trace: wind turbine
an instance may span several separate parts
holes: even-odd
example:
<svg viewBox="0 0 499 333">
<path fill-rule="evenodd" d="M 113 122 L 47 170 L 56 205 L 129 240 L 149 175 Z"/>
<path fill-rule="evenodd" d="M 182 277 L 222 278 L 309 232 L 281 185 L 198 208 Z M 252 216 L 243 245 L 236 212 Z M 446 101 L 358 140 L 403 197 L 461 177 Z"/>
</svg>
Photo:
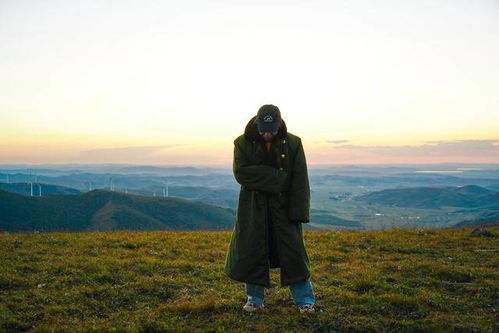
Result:
<svg viewBox="0 0 499 333">
<path fill-rule="evenodd" d="M 37 185 L 38 185 L 39 189 L 39 196 L 41 196 L 41 185 L 42 184 L 38 183 L 37 174 L 36 176 L 36 171 L 34 171 L 34 184 Z M 30 190 L 31 196 L 34 196 L 33 191 L 33 179 L 30 183 L 31 187 L 30 185 L 31 191 Z"/>
<path fill-rule="evenodd" d="M 165 186 L 163 189 L 163 196 L 165 197 L 169 197 L 169 186 L 168 181 L 167 181 L 162 182 L 166 185 Z"/>
<path fill-rule="evenodd" d="M 110 191 L 114 191 L 114 188 L 113 179 L 111 176 L 109 179 L 109 187 Z"/>
<path fill-rule="evenodd" d="M 33 197 L 33 170 L 32 170 L 28 168 L 27 170 L 28 174 L 28 179 L 30 186 L 30 196 Z"/>
</svg>

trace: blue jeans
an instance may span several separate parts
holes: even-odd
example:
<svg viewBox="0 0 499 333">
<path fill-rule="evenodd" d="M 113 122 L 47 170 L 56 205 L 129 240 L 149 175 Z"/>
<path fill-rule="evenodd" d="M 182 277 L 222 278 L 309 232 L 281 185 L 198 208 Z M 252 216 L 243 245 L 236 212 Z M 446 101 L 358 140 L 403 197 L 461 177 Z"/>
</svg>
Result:
<svg viewBox="0 0 499 333">
<path fill-rule="evenodd" d="M 294 302 L 298 306 L 306 304 L 315 304 L 315 297 L 311 283 L 309 279 L 307 279 L 302 281 L 289 285 L 290 292 Z M 265 292 L 263 286 L 254 284 L 246 283 L 246 292 L 248 297 L 247 301 L 253 303 L 258 306 L 263 305 Z"/>
</svg>

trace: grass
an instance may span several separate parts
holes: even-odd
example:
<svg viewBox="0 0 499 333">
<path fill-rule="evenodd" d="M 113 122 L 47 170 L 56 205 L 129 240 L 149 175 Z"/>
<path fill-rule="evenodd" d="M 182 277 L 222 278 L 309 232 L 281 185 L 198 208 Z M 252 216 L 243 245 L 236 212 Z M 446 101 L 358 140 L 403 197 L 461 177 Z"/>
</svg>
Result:
<svg viewBox="0 0 499 333">
<path fill-rule="evenodd" d="M 474 251 L 482 249 L 497 249 L 499 228 L 489 228 L 493 236 L 470 237 L 471 228 L 440 230 L 394 228 L 388 231 L 305 231 L 305 241 L 311 262 L 312 282 L 316 294 L 318 313 L 305 316 L 300 314 L 293 304 L 288 289 L 278 287 L 280 270 L 271 270 L 271 281 L 275 287 L 266 291 L 266 312 L 247 316 L 240 311 L 245 301 L 244 284 L 228 279 L 222 271 L 230 236 L 226 231 L 206 232 L 130 231 L 67 233 L 0 233 L 0 332 L 173 332 L 294 331 L 326 332 L 337 331 L 360 332 L 497 332 L 498 260 L 497 251 Z"/>
</svg>

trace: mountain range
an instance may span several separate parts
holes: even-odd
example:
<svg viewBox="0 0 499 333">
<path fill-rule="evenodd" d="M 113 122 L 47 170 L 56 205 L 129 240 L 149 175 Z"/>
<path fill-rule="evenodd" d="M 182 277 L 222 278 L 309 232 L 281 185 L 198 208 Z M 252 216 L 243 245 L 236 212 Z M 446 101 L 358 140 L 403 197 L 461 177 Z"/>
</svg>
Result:
<svg viewBox="0 0 499 333">
<path fill-rule="evenodd" d="M 56 231 L 153 230 L 216 230 L 232 228 L 235 214 L 234 210 L 185 199 L 168 197 L 149 197 L 104 190 L 94 190 L 84 193 L 69 195 L 57 194 L 48 196 L 36 197 L 25 196 L 0 190 L 0 230 L 12 232 L 25 231 Z"/>
</svg>

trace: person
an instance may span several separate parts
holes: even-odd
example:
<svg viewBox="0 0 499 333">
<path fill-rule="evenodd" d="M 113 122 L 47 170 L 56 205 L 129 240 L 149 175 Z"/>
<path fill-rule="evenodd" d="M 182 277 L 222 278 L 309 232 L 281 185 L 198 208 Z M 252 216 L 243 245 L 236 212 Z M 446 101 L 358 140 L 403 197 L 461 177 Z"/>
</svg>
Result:
<svg viewBox="0 0 499 333">
<path fill-rule="evenodd" d="M 277 106 L 268 103 L 258 109 L 256 116 L 252 117 L 246 125 L 244 133 L 234 140 L 233 174 L 240 187 L 236 217 L 226 257 L 224 271 L 229 278 L 246 284 L 247 301 L 242 310 L 251 312 L 264 309 L 265 288 L 271 288 L 269 269 L 280 268 L 280 287 L 288 286 L 293 300 L 298 307 L 301 313 L 314 312 L 315 297 L 310 278 L 309 258 L 304 243 L 302 224 L 310 222 L 310 191 L 306 160 L 301 138 L 289 132 Z"/>
</svg>

